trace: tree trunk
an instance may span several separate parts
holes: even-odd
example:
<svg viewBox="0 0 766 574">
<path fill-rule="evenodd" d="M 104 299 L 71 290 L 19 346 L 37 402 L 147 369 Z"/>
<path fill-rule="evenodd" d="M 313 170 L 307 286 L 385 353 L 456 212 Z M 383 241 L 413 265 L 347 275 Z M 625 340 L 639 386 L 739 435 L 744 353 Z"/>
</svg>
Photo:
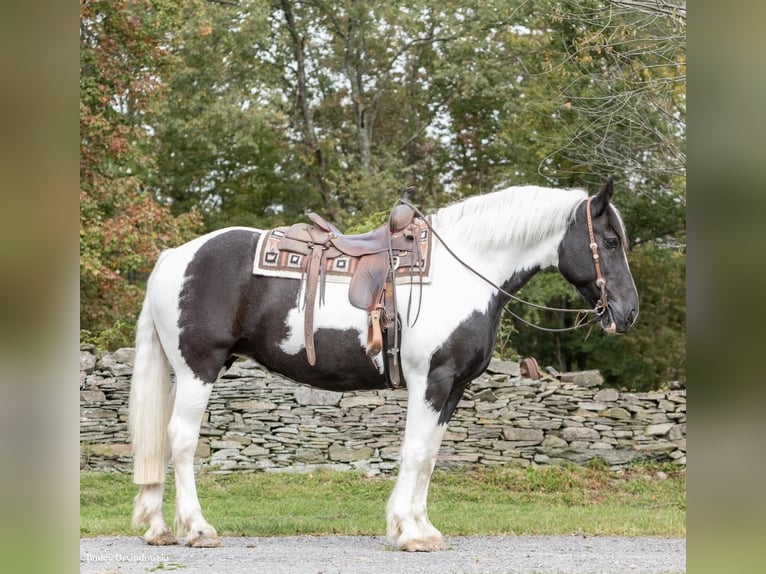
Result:
<svg viewBox="0 0 766 574">
<path fill-rule="evenodd" d="M 309 165 L 309 170 L 316 181 L 319 193 L 322 198 L 326 215 L 332 220 L 336 220 L 334 204 L 324 179 L 325 167 L 324 158 L 317 138 L 308 96 L 308 84 L 306 74 L 306 57 L 304 48 L 305 40 L 298 32 L 291 3 L 287 0 L 282 0 L 281 4 L 293 45 L 293 52 L 297 66 L 296 106 L 300 112 L 303 134 L 305 143 L 311 152 L 313 163 Z"/>
<path fill-rule="evenodd" d="M 369 174 L 371 167 L 372 127 L 374 122 L 376 97 L 369 103 L 364 92 L 363 73 L 360 67 L 362 51 L 355 40 L 355 33 L 349 29 L 346 44 L 346 71 L 351 89 L 351 94 L 355 115 L 355 128 L 357 137 L 359 158 L 363 171 Z"/>
</svg>

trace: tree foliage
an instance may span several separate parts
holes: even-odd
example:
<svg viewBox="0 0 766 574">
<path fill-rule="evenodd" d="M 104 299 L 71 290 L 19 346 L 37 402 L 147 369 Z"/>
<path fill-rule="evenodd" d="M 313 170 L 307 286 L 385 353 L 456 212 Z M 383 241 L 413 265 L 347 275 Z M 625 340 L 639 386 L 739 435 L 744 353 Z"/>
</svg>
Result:
<svg viewBox="0 0 766 574">
<path fill-rule="evenodd" d="M 141 125 L 143 116 L 150 111 L 162 88 L 155 75 L 164 64 L 161 45 L 163 35 L 159 25 L 165 15 L 154 11 L 159 9 L 156 3 L 137 4 L 133 3 L 82 1 L 81 5 L 80 202 L 80 276 L 81 328 L 103 343 L 105 335 L 123 344 L 132 337 L 132 327 L 142 295 L 141 279 L 151 268 L 160 249 L 180 242 L 198 229 L 198 219 L 193 211 L 177 218 L 170 217 L 168 208 L 159 204 L 146 190 L 140 174 L 152 169 L 152 158 L 141 153 L 140 142 L 148 136 Z"/>
<path fill-rule="evenodd" d="M 356 228 L 389 209 L 404 186 L 417 186 L 416 200 L 425 210 L 505 185 L 527 183 L 596 189 L 607 175 L 616 176 L 617 200 L 635 248 L 631 256 L 642 298 L 641 318 L 634 333 L 617 339 L 538 335 L 508 318 L 503 321 L 498 350 L 505 354 L 532 354 L 558 368 L 601 368 L 615 384 L 654 385 L 658 378 L 683 378 L 683 253 L 685 239 L 685 6 L 627 0 L 530 0 L 516 4 L 501 0 L 413 0 L 406 4 L 376 0 L 137 1 L 81 1 L 82 250 L 83 324 L 94 331 L 132 316 L 144 276 L 158 250 L 198 230 L 200 220 L 208 230 L 236 224 L 263 227 L 294 221 L 315 210 L 342 228 Z M 543 273 L 524 288 L 524 295 L 535 302 L 557 306 L 581 306 L 573 291 L 552 273 Z M 572 319 L 539 311 L 521 311 L 529 320 L 562 325 Z M 641 330 L 650 328 L 665 337 L 661 346 Z"/>
</svg>

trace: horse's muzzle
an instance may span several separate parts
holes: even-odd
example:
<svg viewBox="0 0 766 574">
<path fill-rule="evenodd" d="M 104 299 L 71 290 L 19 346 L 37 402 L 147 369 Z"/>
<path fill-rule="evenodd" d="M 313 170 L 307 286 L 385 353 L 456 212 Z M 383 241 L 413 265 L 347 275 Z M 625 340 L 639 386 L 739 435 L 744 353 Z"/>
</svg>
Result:
<svg viewBox="0 0 766 574">
<path fill-rule="evenodd" d="M 638 314 L 636 310 L 632 309 L 622 317 L 618 316 L 616 319 L 612 308 L 608 308 L 601 316 L 601 324 L 603 331 L 611 334 L 616 333 L 625 333 L 632 327 L 636 320 Z"/>
</svg>

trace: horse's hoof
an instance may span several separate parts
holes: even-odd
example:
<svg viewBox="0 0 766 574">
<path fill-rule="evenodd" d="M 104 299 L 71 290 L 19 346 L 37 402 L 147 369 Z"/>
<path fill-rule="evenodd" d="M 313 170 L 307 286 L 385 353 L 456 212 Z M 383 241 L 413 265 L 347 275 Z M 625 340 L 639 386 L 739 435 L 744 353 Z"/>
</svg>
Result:
<svg viewBox="0 0 766 574">
<path fill-rule="evenodd" d="M 446 550 L 448 547 L 442 538 L 432 537 L 434 538 L 422 539 L 411 539 L 400 546 L 401 550 L 409 552 L 429 552 Z"/>
<path fill-rule="evenodd" d="M 176 538 L 169 529 L 167 529 L 155 535 L 150 535 L 147 533 L 144 537 L 144 539 L 149 545 L 158 546 L 174 545 L 178 544 L 178 540 Z"/>
<path fill-rule="evenodd" d="M 220 538 L 216 535 L 207 535 L 202 531 L 198 531 L 197 535 L 193 538 L 186 538 L 186 546 L 198 548 L 213 548 L 222 546 Z"/>
</svg>

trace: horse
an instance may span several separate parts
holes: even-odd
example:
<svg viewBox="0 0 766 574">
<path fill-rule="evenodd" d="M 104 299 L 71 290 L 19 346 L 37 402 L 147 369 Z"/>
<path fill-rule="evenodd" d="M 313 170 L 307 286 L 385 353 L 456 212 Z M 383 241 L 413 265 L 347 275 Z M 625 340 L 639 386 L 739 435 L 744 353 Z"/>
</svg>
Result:
<svg viewBox="0 0 766 574">
<path fill-rule="evenodd" d="M 370 357 L 365 350 L 368 318 L 364 311 L 349 304 L 347 285 L 327 283 L 323 304 L 314 309 L 313 329 L 316 351 L 314 365 L 307 360 L 300 279 L 253 275 L 253 258 L 262 230 L 229 226 L 162 252 L 150 276 L 136 331 L 136 354 L 130 395 L 129 422 L 134 455 L 133 481 L 140 487 L 134 501 L 133 526 L 149 525 L 143 537 L 151 545 L 184 544 L 194 547 L 220 546 L 218 532 L 204 519 L 196 490 L 193 462 L 203 416 L 215 380 L 239 357 L 247 357 L 295 382 L 337 392 L 387 388 L 381 355 Z M 604 332 L 626 332 L 638 316 L 638 294 L 628 265 L 626 229 L 618 211 L 612 204 L 614 189 L 611 176 L 594 197 L 583 190 L 519 186 L 470 197 L 435 210 L 430 216 L 430 227 L 437 236 L 432 249 L 432 278 L 421 286 L 417 321 L 400 319 L 400 368 L 407 386 L 408 404 L 397 479 L 387 505 L 387 539 L 395 548 L 410 551 L 433 551 L 447 548 L 442 535 L 427 517 L 427 495 L 439 448 L 449 421 L 468 384 L 485 370 L 491 359 L 502 311 L 508 300 L 540 270 L 552 266 L 578 291 L 586 303 L 598 312 L 597 320 Z M 175 533 L 165 524 L 162 514 L 164 480 L 170 459 L 174 463 L 176 488 Z M 399 299 L 405 300 L 412 285 L 396 284 Z"/>
</svg>

